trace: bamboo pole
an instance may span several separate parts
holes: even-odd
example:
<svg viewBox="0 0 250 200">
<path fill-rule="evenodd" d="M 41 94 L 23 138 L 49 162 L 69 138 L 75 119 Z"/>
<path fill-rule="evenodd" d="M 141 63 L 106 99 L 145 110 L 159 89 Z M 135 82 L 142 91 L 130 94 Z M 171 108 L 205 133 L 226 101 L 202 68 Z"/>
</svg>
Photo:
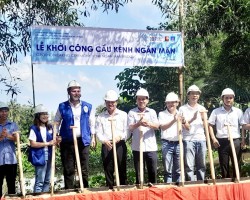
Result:
<svg viewBox="0 0 250 200">
<path fill-rule="evenodd" d="M 183 21 L 184 15 L 184 0 L 179 0 L 179 31 L 181 32 L 182 40 L 182 44 L 183 58 L 183 62 L 184 62 L 184 28 L 183 23 L 184 19 Z M 179 91 L 180 101 L 180 105 L 183 105 L 184 103 L 184 97 L 183 93 L 184 94 L 183 90 L 184 86 L 184 75 L 183 75 L 184 63 L 183 64 L 183 66 L 179 67 L 178 69 L 179 85 Z"/>
</svg>

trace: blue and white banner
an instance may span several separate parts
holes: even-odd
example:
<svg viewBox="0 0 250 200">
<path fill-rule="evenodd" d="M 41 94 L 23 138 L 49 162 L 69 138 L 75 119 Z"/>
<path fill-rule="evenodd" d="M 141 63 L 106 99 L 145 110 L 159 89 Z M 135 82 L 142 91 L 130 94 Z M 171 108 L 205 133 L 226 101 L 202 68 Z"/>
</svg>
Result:
<svg viewBox="0 0 250 200">
<path fill-rule="evenodd" d="M 32 55 L 32 63 L 36 64 L 40 63 L 72 65 L 100 65 L 123 66 L 151 66 L 174 67 L 184 67 L 184 61 L 183 42 L 180 32 L 174 32 L 154 30 L 151 31 L 145 30 L 109 29 L 105 28 L 93 28 L 49 26 L 32 26 L 31 30 L 32 44 L 31 57 Z"/>
</svg>

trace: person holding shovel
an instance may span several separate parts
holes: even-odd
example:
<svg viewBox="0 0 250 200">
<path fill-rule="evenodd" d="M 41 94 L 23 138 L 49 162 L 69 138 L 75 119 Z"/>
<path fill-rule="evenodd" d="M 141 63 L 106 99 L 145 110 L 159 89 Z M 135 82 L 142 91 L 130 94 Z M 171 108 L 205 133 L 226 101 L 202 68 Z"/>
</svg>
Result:
<svg viewBox="0 0 250 200">
<path fill-rule="evenodd" d="M 17 173 L 17 161 L 15 148 L 16 136 L 14 132 L 18 131 L 19 128 L 15 122 L 11 122 L 8 118 L 9 113 L 9 109 L 8 105 L 3 102 L 0 102 L 0 199 L 3 195 L 2 187 L 3 185 L 3 181 L 5 177 L 6 179 L 8 191 L 8 194 L 14 194 L 16 193 L 16 189 L 15 184 Z"/>
<path fill-rule="evenodd" d="M 60 144 L 61 161 L 62 161 L 64 179 L 65 189 L 74 189 L 75 187 L 74 181 L 76 161 L 77 163 L 79 159 L 76 159 L 74 146 L 73 133 L 72 127 L 75 127 L 74 131 L 76 135 L 79 152 L 81 170 L 82 174 L 82 179 L 84 187 L 87 188 L 89 187 L 88 181 L 89 165 L 89 150 L 91 145 L 94 149 L 96 145 L 95 132 L 95 117 L 92 111 L 92 105 L 84 101 L 80 100 L 81 94 L 81 85 L 76 81 L 74 80 L 69 82 L 67 89 L 67 91 L 69 98 L 67 101 L 60 103 L 57 111 L 55 117 L 54 122 L 60 126 L 60 130 L 59 130 L 62 141 Z"/>
<path fill-rule="evenodd" d="M 128 135 L 127 120 L 127 113 L 118 109 L 117 106 L 118 97 L 117 93 L 113 90 L 108 90 L 105 95 L 104 100 L 105 102 L 106 110 L 99 114 L 96 120 L 96 124 L 95 128 L 97 137 L 102 144 L 102 149 L 101 154 L 105 175 L 106 180 L 106 184 L 109 189 L 113 189 L 114 183 L 114 171 L 118 169 L 119 179 L 118 180 L 116 176 L 116 181 L 120 181 L 121 186 L 127 184 L 126 164 L 127 158 L 127 149 L 125 141 L 126 141 Z M 115 143 L 115 147 L 116 149 L 117 155 L 114 154 L 113 143 Z M 115 169 L 115 161 L 117 160 L 117 169 Z M 115 184 L 119 186 L 119 182 Z M 115 155 L 118 158 L 115 159 Z"/>
<path fill-rule="evenodd" d="M 179 104 L 179 100 L 178 95 L 173 92 L 171 92 L 167 94 L 165 101 L 166 108 L 165 110 L 160 112 L 158 117 L 161 131 L 162 151 L 162 157 L 164 168 L 164 182 L 167 183 L 176 182 L 180 182 L 181 169 L 180 168 L 180 148 L 178 134 L 177 126 L 177 122 L 179 115 L 178 109 L 177 108 Z M 182 124 L 186 123 L 186 119 L 182 118 Z"/>
<path fill-rule="evenodd" d="M 222 91 L 221 97 L 223 104 L 222 106 L 213 110 L 208 120 L 209 124 L 209 130 L 212 141 L 215 148 L 218 148 L 219 160 L 221 171 L 222 178 L 230 178 L 229 159 L 230 157 L 233 167 L 233 177 L 236 177 L 236 173 L 232 151 L 229 138 L 229 133 L 233 139 L 233 142 L 237 158 L 236 162 L 240 163 L 241 155 L 241 151 L 240 128 L 240 123 L 242 119 L 243 114 L 242 110 L 233 106 L 234 102 L 235 94 L 233 90 L 229 88 L 227 88 Z M 215 137 L 214 130 L 214 126 L 216 130 L 216 135 Z"/>
<path fill-rule="evenodd" d="M 242 128 L 244 129 L 242 133 L 242 138 L 241 145 L 242 149 L 245 149 L 246 147 L 245 134 L 245 130 L 250 130 L 250 108 L 247 108 L 244 113 L 241 124 L 244 126 Z"/>
<path fill-rule="evenodd" d="M 182 131 L 183 135 L 184 154 L 185 172 L 185 177 L 186 181 L 205 180 L 206 164 L 206 156 L 207 152 L 205 132 L 202 117 L 201 112 L 206 110 L 204 106 L 203 106 L 198 103 L 200 96 L 201 92 L 199 88 L 195 85 L 191 85 L 187 90 L 187 96 L 188 102 L 184 105 L 179 108 L 180 113 L 185 119 L 184 123 L 189 124 L 188 128 L 184 126 Z M 196 178 L 195 176 L 196 173 Z"/>
<path fill-rule="evenodd" d="M 51 163 L 52 148 L 57 142 L 53 140 L 53 135 L 52 126 L 48 122 L 49 119 L 48 114 L 48 110 L 41 104 L 36 106 L 34 112 L 35 116 L 34 117 L 34 123 L 30 128 L 29 139 L 30 143 L 29 156 L 29 160 L 35 168 L 35 176 L 34 193 L 43 192 L 48 192 L 50 188 Z"/>
<path fill-rule="evenodd" d="M 128 116 L 128 120 L 129 130 L 132 135 L 132 148 L 133 154 L 134 164 L 136 175 L 136 184 L 142 184 L 141 181 L 143 182 L 143 178 L 144 174 L 140 175 L 140 169 L 144 169 L 144 163 L 146 164 L 148 175 L 148 183 L 157 183 L 157 144 L 156 140 L 155 131 L 159 128 L 159 124 L 155 110 L 152 109 L 146 106 L 149 102 L 149 95 L 147 90 L 142 88 L 137 91 L 136 96 L 136 100 L 137 106 L 129 111 Z M 140 150 L 142 151 L 143 157 L 142 162 L 140 162 Z M 139 165 L 143 165 L 142 167 Z M 142 139 L 139 138 L 142 137 Z"/>
</svg>

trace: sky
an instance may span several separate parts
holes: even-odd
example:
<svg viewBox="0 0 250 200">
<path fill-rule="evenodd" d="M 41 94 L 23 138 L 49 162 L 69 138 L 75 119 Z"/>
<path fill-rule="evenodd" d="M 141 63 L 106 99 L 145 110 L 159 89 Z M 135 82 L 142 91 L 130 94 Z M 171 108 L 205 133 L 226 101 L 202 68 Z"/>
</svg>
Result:
<svg viewBox="0 0 250 200">
<path fill-rule="evenodd" d="M 71 80 L 75 80 L 80 83 L 82 96 L 81 99 L 92 104 L 94 109 L 105 102 L 103 98 L 107 90 L 113 89 L 119 94 L 117 87 L 118 80 L 114 80 L 116 75 L 123 71 L 126 67 L 118 66 L 72 66 L 36 64 L 37 65 L 33 65 L 34 73 L 35 99 L 35 105 L 42 104 L 47 107 L 50 113 L 55 113 L 58 107 L 58 104 L 68 99 L 67 92 L 67 85 Z M 133 0 L 133 1 L 120 8 L 118 14 L 113 11 L 109 11 L 109 13 L 103 13 L 100 8 L 96 11 L 92 11 L 89 18 L 83 18 L 83 22 L 86 27 L 114 28 L 125 29 L 133 29 L 146 30 L 147 26 L 157 27 L 159 23 L 163 21 L 162 15 L 159 9 L 151 3 L 151 0 Z M 19 86 L 21 92 L 15 98 L 17 102 L 23 105 L 33 101 L 32 79 L 31 68 L 31 58 L 29 54 L 25 57 L 20 58 L 20 62 L 14 66 L 15 70 L 13 71 L 14 75 L 19 76 L 22 80 L 18 86 Z M 9 102 L 11 98 L 3 89 L 3 85 L 0 85 L 0 101 Z"/>
</svg>

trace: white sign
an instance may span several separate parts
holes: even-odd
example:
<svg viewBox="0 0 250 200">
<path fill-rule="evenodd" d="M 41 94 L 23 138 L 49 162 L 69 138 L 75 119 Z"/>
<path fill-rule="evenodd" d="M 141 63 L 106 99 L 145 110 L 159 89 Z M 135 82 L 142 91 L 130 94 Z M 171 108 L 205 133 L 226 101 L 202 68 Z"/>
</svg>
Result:
<svg viewBox="0 0 250 200">
<path fill-rule="evenodd" d="M 71 65 L 100 65 L 123 66 L 151 66 L 174 67 L 180 67 L 184 66 L 184 57 L 182 37 L 180 32 L 172 32 L 153 30 L 154 31 L 144 30 L 109 29 L 105 28 L 93 28 L 49 26 L 32 26 L 31 30 L 32 44 L 32 63 L 64 64 Z"/>
</svg>

